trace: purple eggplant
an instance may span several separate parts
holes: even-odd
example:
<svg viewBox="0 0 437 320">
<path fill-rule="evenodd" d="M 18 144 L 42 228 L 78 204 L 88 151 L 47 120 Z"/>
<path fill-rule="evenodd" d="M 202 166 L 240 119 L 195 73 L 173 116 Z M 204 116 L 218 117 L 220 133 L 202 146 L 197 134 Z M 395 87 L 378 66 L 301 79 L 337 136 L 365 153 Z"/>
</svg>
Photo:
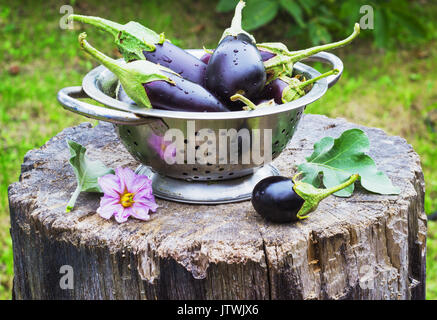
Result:
<svg viewBox="0 0 437 320">
<path fill-rule="evenodd" d="M 94 48 L 86 41 L 86 34 L 82 33 L 79 37 L 79 42 L 83 50 L 105 66 L 117 76 L 127 95 L 140 107 L 153 108 L 178 111 L 213 112 L 221 112 L 230 111 L 222 103 L 203 87 L 197 84 L 184 79 L 178 74 L 168 68 L 162 66 L 145 60 L 138 60 L 131 62 L 127 62 L 111 59 Z"/>
<path fill-rule="evenodd" d="M 168 41 L 165 41 L 161 44 L 157 44 L 154 51 L 148 51 L 144 50 L 143 52 L 147 60 L 161 65 L 170 69 L 177 73 L 187 80 L 202 85 L 204 84 L 207 64 L 189 53 L 173 44 Z"/>
<path fill-rule="evenodd" d="M 132 21 L 124 25 L 98 17 L 78 15 L 72 14 L 71 19 L 92 25 L 100 29 L 108 32 L 114 36 L 114 41 L 127 62 L 138 60 L 147 60 L 159 64 L 172 70 L 180 75 L 185 79 L 203 86 L 206 72 L 206 64 L 194 56 L 182 49 L 166 40 L 163 34 L 158 34 L 152 30 L 147 28 L 136 22 Z"/>
<path fill-rule="evenodd" d="M 275 55 L 275 54 L 268 51 L 261 50 L 258 48 L 263 62 L 268 60 L 274 57 Z M 208 64 L 210 59 L 212 55 L 212 53 L 207 52 L 199 59 L 206 64 Z"/>
<path fill-rule="evenodd" d="M 290 102 L 299 98 L 306 94 L 305 93 L 304 89 L 315 82 L 321 79 L 334 74 L 338 74 L 339 70 L 338 69 L 334 69 L 319 76 L 305 81 L 300 81 L 297 77 L 291 78 L 286 76 L 282 76 L 274 80 L 266 86 L 258 98 L 268 100 L 273 98 L 276 104 L 280 104 Z"/>
<path fill-rule="evenodd" d="M 230 97 L 238 93 L 250 98 L 258 95 L 265 86 L 266 78 L 266 74 L 263 62 L 260 54 L 255 44 L 255 39 L 241 28 L 241 13 L 245 3 L 241 0 L 237 5 L 232 23 L 230 28 L 226 29 L 218 46 L 214 51 L 207 65 L 205 83 L 207 89 L 208 89 L 224 103 L 228 105 L 234 110 L 241 110 L 241 104 L 231 102 Z"/>
</svg>

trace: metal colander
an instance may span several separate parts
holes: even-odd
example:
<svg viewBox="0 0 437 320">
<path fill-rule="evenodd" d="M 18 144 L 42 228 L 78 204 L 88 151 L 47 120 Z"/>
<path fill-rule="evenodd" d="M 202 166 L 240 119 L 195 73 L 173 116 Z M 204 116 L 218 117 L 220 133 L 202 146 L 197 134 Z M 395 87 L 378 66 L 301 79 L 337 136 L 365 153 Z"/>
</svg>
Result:
<svg viewBox="0 0 437 320">
<path fill-rule="evenodd" d="M 331 64 L 339 73 L 317 81 L 306 95 L 299 99 L 286 104 L 249 111 L 223 112 L 206 113 L 202 112 L 182 112 L 139 108 L 135 105 L 119 101 L 115 98 L 118 80 L 109 70 L 102 66 L 93 69 L 83 79 L 82 87 L 67 87 L 58 92 L 58 101 L 68 110 L 92 118 L 113 123 L 121 141 L 132 156 L 144 165 L 136 170 L 153 178 L 154 194 L 160 197 L 177 201 L 196 203 L 218 203 L 239 201 L 249 199 L 254 185 L 264 177 L 278 174 L 277 170 L 269 163 L 257 164 L 252 161 L 251 149 L 238 148 L 239 163 L 230 163 L 230 159 L 217 157 L 215 162 L 200 164 L 190 164 L 186 162 L 178 164 L 168 164 L 163 158 L 162 152 L 156 142 L 163 138 L 166 131 L 170 129 L 178 129 L 187 137 L 189 125 L 194 124 L 194 134 L 198 134 L 200 129 L 206 129 L 215 134 L 217 146 L 223 130 L 236 129 L 234 130 L 247 129 L 251 132 L 255 129 L 260 129 L 260 140 L 263 141 L 263 129 L 271 129 L 272 159 L 277 158 L 293 136 L 306 106 L 320 98 L 339 78 L 343 70 L 343 65 L 340 59 L 333 54 L 322 52 L 307 59 Z M 295 63 L 295 72 L 304 74 L 308 79 L 321 75 L 316 70 L 302 63 Z M 76 99 L 78 98 L 90 98 L 103 104 L 108 108 L 93 105 Z M 184 146 L 173 151 L 187 154 L 188 141 L 184 140 Z M 203 50 L 188 50 L 198 57 L 203 54 Z M 243 165 L 241 160 L 244 156 L 251 161 Z M 196 149 L 204 141 L 200 141 L 195 144 Z M 260 154 L 265 153 L 261 143 Z"/>
</svg>

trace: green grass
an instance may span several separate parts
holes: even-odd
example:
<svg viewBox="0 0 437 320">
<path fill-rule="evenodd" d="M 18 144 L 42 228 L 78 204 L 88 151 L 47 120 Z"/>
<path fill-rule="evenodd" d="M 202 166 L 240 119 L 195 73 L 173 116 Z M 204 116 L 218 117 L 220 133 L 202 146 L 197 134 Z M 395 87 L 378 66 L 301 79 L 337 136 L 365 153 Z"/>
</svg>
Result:
<svg viewBox="0 0 437 320">
<path fill-rule="evenodd" d="M 11 242 L 9 234 L 9 216 L 7 196 L 7 186 L 18 179 L 22 160 L 28 150 L 39 147 L 64 128 L 88 120 L 63 110 L 56 100 L 56 94 L 59 89 L 66 86 L 79 85 L 84 74 L 95 65 L 78 49 L 77 35 L 86 29 L 90 43 L 108 54 L 115 56 L 110 36 L 75 23 L 75 30 L 60 30 L 59 25 L 59 3 L 55 1 L 12 1 L 0 0 L 0 204 L 0 299 L 7 299 L 11 297 L 13 269 Z M 437 51 L 433 42 L 421 50 L 403 51 L 388 53 L 367 49 L 367 44 L 362 42 L 337 52 L 345 62 L 345 72 L 340 82 L 327 93 L 320 101 L 309 106 L 307 112 L 325 114 L 332 117 L 343 117 L 360 124 L 382 128 L 391 134 L 400 135 L 407 139 L 420 155 L 426 179 L 426 210 L 429 214 L 437 209 L 437 187 L 436 136 L 425 123 L 428 113 L 437 107 Z M 141 3 L 120 0 L 116 2 L 78 1 L 72 1 L 76 13 L 95 15 L 122 22 L 136 20 L 159 32 L 164 31 L 173 42 L 184 47 L 213 47 L 230 19 L 230 15 L 217 15 L 206 2 L 193 5 L 188 0 L 178 1 L 145 1 Z M 428 240 L 427 293 L 429 299 L 437 299 L 437 225 L 430 222 L 430 231 Z M 266 29 L 256 33 L 258 41 L 283 40 L 277 30 L 271 35 Z M 20 67 L 17 75 L 9 74 L 13 66 Z"/>
</svg>

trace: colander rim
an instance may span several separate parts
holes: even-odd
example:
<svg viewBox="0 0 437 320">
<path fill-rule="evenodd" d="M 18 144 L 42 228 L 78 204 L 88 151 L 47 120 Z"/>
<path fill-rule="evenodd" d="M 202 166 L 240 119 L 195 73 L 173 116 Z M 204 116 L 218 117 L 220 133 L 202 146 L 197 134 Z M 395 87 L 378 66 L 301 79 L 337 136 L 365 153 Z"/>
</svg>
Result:
<svg viewBox="0 0 437 320">
<path fill-rule="evenodd" d="M 310 91 L 302 97 L 289 103 L 277 105 L 273 107 L 261 108 L 256 110 L 224 112 L 196 112 L 174 111 L 155 109 L 143 109 L 118 100 L 108 95 L 101 90 L 99 86 L 99 79 L 101 79 L 103 73 L 111 73 L 106 67 L 100 65 L 87 73 L 84 77 L 82 83 L 82 87 L 88 96 L 96 101 L 101 103 L 110 108 L 134 113 L 139 116 L 144 117 L 169 118 L 192 120 L 216 120 L 239 119 L 259 117 L 285 112 L 292 110 L 301 108 L 321 98 L 326 92 L 328 88 L 328 83 L 325 77 L 314 83 Z M 299 71 L 308 74 L 311 78 L 319 76 L 320 72 L 309 66 L 298 61 L 293 67 Z M 199 52 L 199 49 L 189 49 L 188 51 L 192 53 Z"/>
</svg>

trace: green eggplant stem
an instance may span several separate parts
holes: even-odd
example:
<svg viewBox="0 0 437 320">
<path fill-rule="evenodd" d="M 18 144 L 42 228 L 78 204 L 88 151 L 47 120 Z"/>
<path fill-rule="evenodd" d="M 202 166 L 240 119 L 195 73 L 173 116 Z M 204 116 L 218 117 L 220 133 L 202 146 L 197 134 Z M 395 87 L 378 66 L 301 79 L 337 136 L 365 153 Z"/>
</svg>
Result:
<svg viewBox="0 0 437 320">
<path fill-rule="evenodd" d="M 322 51 L 329 50 L 344 46 L 349 43 L 359 35 L 360 31 L 360 27 L 357 22 L 354 27 L 354 31 L 350 36 L 345 39 L 335 42 L 306 49 L 292 52 L 288 51 L 285 47 L 279 50 L 281 52 L 273 52 L 277 55 L 271 59 L 264 62 L 267 71 L 272 70 L 279 68 L 286 68 L 290 73 L 294 63 L 308 57 L 313 55 Z M 268 44 L 259 44 L 258 46 L 263 49 L 263 48 L 269 50 Z M 274 80 L 275 76 L 268 81 Z"/>
<path fill-rule="evenodd" d="M 227 36 L 236 36 L 239 34 L 244 34 L 248 36 L 253 42 L 254 43 L 256 42 L 254 37 L 250 34 L 244 30 L 242 28 L 242 11 L 245 6 L 245 2 L 242 0 L 240 0 L 236 6 L 235 8 L 235 12 L 231 23 L 231 26 L 224 31 L 219 43 Z"/>
<path fill-rule="evenodd" d="M 325 192 L 320 198 L 321 201 L 330 195 L 347 187 L 356 181 L 359 177 L 359 175 L 357 174 L 353 174 L 348 180 L 336 186 L 326 189 L 325 188 Z"/>
<path fill-rule="evenodd" d="M 338 48 L 350 43 L 354 39 L 359 35 L 360 31 L 360 27 L 358 23 L 356 23 L 354 27 L 354 31 L 353 32 L 350 36 L 345 39 L 335 42 L 323 45 L 318 46 L 311 48 L 298 51 L 293 53 L 290 58 L 289 62 L 296 62 L 305 58 L 313 55 L 322 51 L 332 50 L 330 49 Z"/>
<path fill-rule="evenodd" d="M 120 62 L 107 56 L 100 52 L 89 44 L 86 40 L 87 36 L 86 33 L 81 33 L 78 38 L 79 43 L 81 48 L 93 57 L 110 70 L 117 74 L 117 70 L 123 74 L 124 70 L 121 65 Z"/>
<path fill-rule="evenodd" d="M 256 106 L 251 100 L 244 96 L 240 94 L 235 94 L 229 98 L 231 99 L 229 100 L 234 101 L 238 100 L 246 104 L 247 108 L 251 110 L 255 110 L 256 108 Z"/>
<path fill-rule="evenodd" d="M 105 19 L 99 17 L 91 16 L 87 16 L 81 15 L 74 14 L 70 15 L 71 19 L 84 23 L 92 25 L 105 31 L 106 31 L 111 34 L 116 38 L 118 34 L 123 27 L 121 24 Z"/>
<path fill-rule="evenodd" d="M 339 72 L 339 70 L 337 69 L 333 69 L 329 71 L 318 76 L 302 82 L 297 86 L 300 88 L 304 88 L 309 85 L 321 79 L 329 76 L 334 74 L 338 74 Z"/>
<path fill-rule="evenodd" d="M 293 178 L 294 185 L 293 189 L 304 201 L 304 203 L 297 214 L 298 219 L 306 219 L 308 216 L 308 214 L 316 209 L 320 201 L 332 194 L 347 187 L 355 182 L 359 178 L 359 174 L 352 174 L 348 180 L 334 187 L 323 189 L 316 188 L 310 184 L 300 181 L 296 181 L 297 175 Z"/>
</svg>

